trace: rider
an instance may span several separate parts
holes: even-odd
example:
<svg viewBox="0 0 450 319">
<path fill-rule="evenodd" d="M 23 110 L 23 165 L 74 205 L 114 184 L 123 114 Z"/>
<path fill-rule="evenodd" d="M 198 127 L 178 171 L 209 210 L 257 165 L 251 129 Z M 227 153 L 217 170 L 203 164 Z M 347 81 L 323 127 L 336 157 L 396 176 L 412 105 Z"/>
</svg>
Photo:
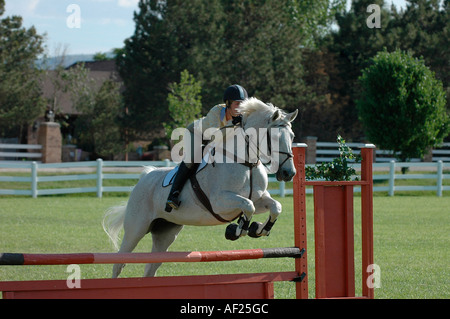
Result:
<svg viewBox="0 0 450 319">
<path fill-rule="evenodd" d="M 236 84 L 230 86 L 225 90 L 223 100 L 225 104 L 218 104 L 211 109 L 206 116 L 190 124 L 187 128 L 191 134 L 191 157 L 189 161 L 185 160 L 180 163 L 180 164 L 168 197 L 165 210 L 169 213 L 173 208 L 178 209 L 180 203 L 179 196 L 184 185 L 187 180 L 197 166 L 194 161 L 194 154 L 201 151 L 201 145 L 197 145 L 194 142 L 194 127 L 202 127 L 202 133 L 208 128 L 221 128 L 227 125 L 240 123 L 242 117 L 237 109 L 242 101 L 248 98 L 247 91 L 241 86 Z"/>
</svg>

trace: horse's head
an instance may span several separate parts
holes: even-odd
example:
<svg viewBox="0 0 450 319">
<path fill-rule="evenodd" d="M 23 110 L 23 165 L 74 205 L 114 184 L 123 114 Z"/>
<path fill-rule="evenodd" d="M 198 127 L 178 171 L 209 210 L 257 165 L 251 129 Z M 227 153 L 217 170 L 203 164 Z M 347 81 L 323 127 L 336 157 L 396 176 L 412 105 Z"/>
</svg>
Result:
<svg viewBox="0 0 450 319">
<path fill-rule="evenodd" d="M 259 131 L 257 142 L 258 153 L 262 156 L 266 155 L 270 157 L 272 172 L 275 172 L 278 181 L 290 181 L 296 173 L 293 161 L 292 146 L 294 135 L 291 128 L 291 122 L 297 117 L 298 110 L 288 114 L 271 104 L 266 104 L 255 98 L 250 98 L 242 103 L 239 109 L 243 116 L 244 130 L 251 128 L 255 128 Z M 262 144 L 260 142 L 265 139 L 268 143 Z M 261 136 L 263 133 L 265 136 Z"/>
<path fill-rule="evenodd" d="M 296 117 L 298 113 L 298 109 L 291 113 L 287 114 L 278 109 L 274 113 L 271 118 L 268 130 L 270 136 L 268 136 L 269 149 L 272 161 L 273 164 L 278 165 L 278 169 L 276 175 L 278 181 L 290 181 L 296 173 L 295 167 L 293 162 L 292 143 L 294 136 L 291 127 L 291 123 Z M 273 141 L 278 141 L 278 148 L 274 147 Z"/>
</svg>

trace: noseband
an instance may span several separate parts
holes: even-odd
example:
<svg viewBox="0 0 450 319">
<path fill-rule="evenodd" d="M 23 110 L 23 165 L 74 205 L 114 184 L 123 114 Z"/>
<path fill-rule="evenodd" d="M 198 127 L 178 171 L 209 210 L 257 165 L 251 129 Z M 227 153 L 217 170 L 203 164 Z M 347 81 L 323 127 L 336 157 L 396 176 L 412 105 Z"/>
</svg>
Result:
<svg viewBox="0 0 450 319">
<path fill-rule="evenodd" d="M 273 153 L 276 153 L 285 155 L 286 157 L 279 165 L 279 169 L 284 165 L 287 160 L 294 157 L 293 153 L 292 152 L 282 151 L 276 150 L 278 151 L 272 151 L 271 138 L 270 134 L 270 130 L 268 129 L 266 135 L 267 133 L 267 142 L 269 154 L 272 156 Z M 250 144 L 252 144 L 256 147 L 257 151 L 257 159 L 258 159 L 256 163 L 257 165 L 260 161 L 260 149 L 258 144 L 254 145 L 254 143 L 251 143 L 251 140 L 248 135 L 244 133 L 244 131 L 242 123 L 241 124 L 242 132 L 243 132 L 247 146 L 247 152 L 249 156 L 249 150 Z M 263 165 L 266 165 L 270 164 L 273 161 L 271 160 L 267 163 Z M 280 125 L 282 126 L 277 126 L 280 127 L 286 127 L 286 125 Z"/>
<path fill-rule="evenodd" d="M 286 155 L 286 157 L 279 165 L 279 169 L 283 166 L 285 162 L 291 158 L 295 157 L 294 156 L 292 152 L 281 151 L 277 150 L 279 151 L 274 151 L 276 153 Z M 267 140 L 269 153 L 272 155 L 273 151 L 272 151 L 271 142 L 270 130 L 267 130 Z M 281 126 L 283 127 L 287 126 L 285 125 Z M 269 164 L 271 162 L 270 160 Z"/>
</svg>

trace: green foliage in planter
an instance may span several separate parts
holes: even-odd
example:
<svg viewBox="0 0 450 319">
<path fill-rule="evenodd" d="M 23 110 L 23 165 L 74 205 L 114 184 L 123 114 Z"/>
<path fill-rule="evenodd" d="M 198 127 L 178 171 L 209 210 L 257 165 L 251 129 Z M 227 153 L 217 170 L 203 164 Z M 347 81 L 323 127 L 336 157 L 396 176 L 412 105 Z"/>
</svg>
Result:
<svg viewBox="0 0 450 319">
<path fill-rule="evenodd" d="M 336 158 L 331 162 L 327 163 L 322 163 L 313 167 L 314 166 L 310 166 L 306 167 L 305 171 L 307 180 L 324 179 L 328 181 L 350 181 L 352 176 L 356 174 L 355 169 L 349 165 L 349 161 L 361 162 L 361 156 L 353 154 L 352 149 L 346 145 L 345 140 L 338 134 L 337 140 L 339 147 L 340 156 Z"/>
</svg>

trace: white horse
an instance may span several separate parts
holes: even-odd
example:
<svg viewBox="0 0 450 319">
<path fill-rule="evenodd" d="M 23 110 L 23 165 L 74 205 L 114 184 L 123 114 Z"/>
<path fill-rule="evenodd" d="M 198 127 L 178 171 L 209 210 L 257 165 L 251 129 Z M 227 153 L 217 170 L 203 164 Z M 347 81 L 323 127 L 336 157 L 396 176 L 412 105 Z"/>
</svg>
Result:
<svg viewBox="0 0 450 319">
<path fill-rule="evenodd" d="M 226 238 L 233 240 L 248 234 L 252 237 L 267 236 L 282 210 L 281 204 L 272 198 L 267 190 L 268 180 L 266 169 L 259 160 L 255 163 L 228 163 L 217 161 L 213 164 L 209 164 L 195 175 L 198 185 L 203 191 L 205 197 L 209 199 L 209 205 L 200 200 L 194 191 L 190 179 L 186 183 L 180 196 L 181 206 L 169 213 L 164 210 L 170 187 L 162 187 L 163 181 L 171 168 L 148 168 L 132 191 L 126 205 L 109 208 L 102 225 L 117 249 L 119 234 L 123 226 L 124 233 L 119 253 L 131 252 L 145 235 L 150 232 L 153 240 L 152 252 L 165 252 L 174 241 L 184 225 L 208 226 L 228 223 L 240 216 L 237 224 L 229 224 L 226 230 Z M 276 173 L 277 180 L 290 181 L 296 173 L 292 158 L 292 142 L 294 135 L 291 129 L 291 123 L 297 115 L 298 110 L 288 114 L 270 104 L 266 104 L 254 98 L 241 102 L 240 111 L 243 115 L 242 124 L 243 132 L 250 128 L 269 135 L 272 127 L 278 129 L 276 136 L 267 136 L 267 140 L 276 138 L 279 146 L 278 150 L 272 149 L 272 155 L 276 154 L 280 164 Z M 263 223 L 254 222 L 248 227 L 253 214 L 260 214 L 270 210 L 269 218 Z M 145 276 L 154 276 L 160 264 L 146 264 Z M 113 269 L 113 278 L 117 278 L 125 264 L 114 264 Z M 256 148 L 251 139 L 245 138 L 247 150 Z M 238 154 L 237 145 L 234 151 Z"/>
</svg>

